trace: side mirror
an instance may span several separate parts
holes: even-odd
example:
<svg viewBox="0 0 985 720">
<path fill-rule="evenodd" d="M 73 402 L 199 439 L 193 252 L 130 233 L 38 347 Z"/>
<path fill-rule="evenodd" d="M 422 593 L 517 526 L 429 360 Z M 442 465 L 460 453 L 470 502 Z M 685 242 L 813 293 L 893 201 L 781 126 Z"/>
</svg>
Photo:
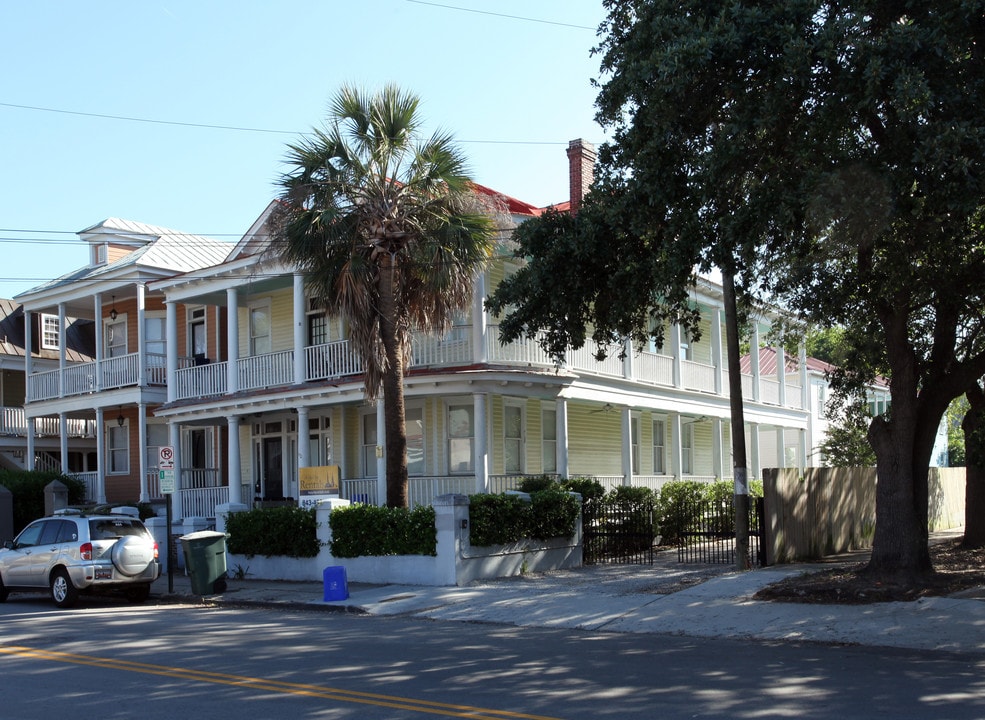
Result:
<svg viewBox="0 0 985 720">
<path fill-rule="evenodd" d="M 4 540 L 2 547 L 5 549 L 13 549 L 13 542 L 10 540 L 6 540 L 5 542 Z"/>
</svg>

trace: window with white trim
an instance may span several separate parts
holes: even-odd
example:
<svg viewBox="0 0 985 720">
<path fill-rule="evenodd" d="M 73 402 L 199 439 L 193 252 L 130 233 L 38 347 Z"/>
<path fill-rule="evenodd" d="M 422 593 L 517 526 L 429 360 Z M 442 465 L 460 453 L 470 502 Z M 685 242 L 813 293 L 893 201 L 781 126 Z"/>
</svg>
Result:
<svg viewBox="0 0 985 720">
<path fill-rule="evenodd" d="M 129 474 L 129 427 L 126 422 L 122 427 L 115 423 L 107 425 L 106 440 L 107 444 L 108 474 Z"/>
<path fill-rule="evenodd" d="M 653 472 L 657 475 L 662 475 L 666 474 L 666 424 L 664 420 L 655 420 L 653 422 Z"/>
<path fill-rule="evenodd" d="M 363 477 L 371 477 L 376 475 L 377 461 L 376 451 L 378 444 L 376 412 L 365 412 L 360 417 L 361 445 L 361 456 Z"/>
<path fill-rule="evenodd" d="M 518 404 L 506 403 L 503 408 L 504 416 L 504 472 L 509 473 L 523 473 L 525 465 L 524 460 L 524 407 Z"/>
<path fill-rule="evenodd" d="M 634 415 L 631 419 L 631 465 L 633 474 L 640 474 L 640 435 L 639 418 Z"/>
<path fill-rule="evenodd" d="M 469 403 L 454 403 L 447 406 L 447 414 L 448 470 L 450 474 L 465 474 L 474 472 L 475 465 L 474 454 L 474 406 Z"/>
<path fill-rule="evenodd" d="M 111 320 L 106 322 L 104 333 L 104 354 L 105 358 L 119 357 L 127 354 L 128 350 L 127 343 L 127 327 L 126 316 L 121 314 L 115 321 Z"/>
<path fill-rule="evenodd" d="M 557 412 L 555 408 L 544 408 L 542 411 L 542 471 L 545 473 L 553 473 L 557 472 Z"/>
<path fill-rule="evenodd" d="M 42 348 L 56 350 L 60 349 L 60 333 L 59 316 L 43 313 L 41 315 L 41 334 Z"/>
<path fill-rule="evenodd" d="M 207 347 L 206 312 L 205 308 L 189 308 L 187 315 L 188 333 L 187 331 L 188 345 L 188 352 L 191 357 L 205 358 L 208 352 Z"/>
<path fill-rule="evenodd" d="M 405 407 L 405 420 L 408 468 L 408 475 L 415 476 L 421 476 L 425 474 L 425 448 L 424 441 L 425 435 L 423 407 Z"/>
<path fill-rule="evenodd" d="M 271 328 L 270 307 L 267 302 L 249 307 L 249 350 L 251 357 L 272 352 Z"/>
<path fill-rule="evenodd" d="M 681 473 L 685 475 L 693 474 L 693 423 L 688 423 L 681 426 Z"/>
</svg>

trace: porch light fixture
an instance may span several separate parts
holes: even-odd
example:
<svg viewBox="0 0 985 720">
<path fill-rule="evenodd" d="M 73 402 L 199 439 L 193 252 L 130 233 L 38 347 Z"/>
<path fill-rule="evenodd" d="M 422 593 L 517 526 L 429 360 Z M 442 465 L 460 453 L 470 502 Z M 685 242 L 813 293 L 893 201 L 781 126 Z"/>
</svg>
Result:
<svg viewBox="0 0 985 720">
<path fill-rule="evenodd" d="M 118 317 L 118 313 L 115 307 L 115 294 L 112 297 L 112 308 L 109 314 L 111 319 L 111 320 L 115 321 Z M 122 427 L 122 421 L 121 424 Z"/>
<path fill-rule="evenodd" d="M 118 426 L 122 428 L 123 427 L 125 423 L 125 419 L 120 410 L 120 413 L 117 418 L 117 422 Z"/>
</svg>

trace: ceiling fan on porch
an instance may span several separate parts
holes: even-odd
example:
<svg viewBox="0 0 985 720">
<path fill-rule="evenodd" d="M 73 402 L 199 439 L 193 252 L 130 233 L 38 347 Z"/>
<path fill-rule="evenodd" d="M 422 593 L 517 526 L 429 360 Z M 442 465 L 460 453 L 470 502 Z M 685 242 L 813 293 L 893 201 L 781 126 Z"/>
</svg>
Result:
<svg viewBox="0 0 985 720">
<path fill-rule="evenodd" d="M 589 414 L 608 413 L 614 410 L 614 406 L 610 403 L 606 403 L 599 408 L 591 411 Z"/>
</svg>

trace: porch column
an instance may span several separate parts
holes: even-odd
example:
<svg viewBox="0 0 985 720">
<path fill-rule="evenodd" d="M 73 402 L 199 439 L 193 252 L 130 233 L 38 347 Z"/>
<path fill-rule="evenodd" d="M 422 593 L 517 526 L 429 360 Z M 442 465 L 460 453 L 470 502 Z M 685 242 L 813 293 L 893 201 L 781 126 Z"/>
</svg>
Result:
<svg viewBox="0 0 985 720">
<path fill-rule="evenodd" d="M 676 412 L 668 413 L 668 421 L 670 432 L 670 443 L 671 459 L 670 466 L 672 475 L 678 480 L 682 479 L 682 465 L 681 461 L 682 455 L 682 433 L 681 418 L 680 414 Z"/>
<path fill-rule="evenodd" d="M 310 455 L 309 430 L 309 408 L 305 406 L 297 407 L 298 418 L 297 423 L 298 463 L 298 468 L 305 468 L 311 466 Z"/>
<path fill-rule="evenodd" d="M 752 475 L 750 479 L 762 479 L 762 469 L 760 459 L 760 432 L 758 423 L 749 423 L 750 440 L 749 455 Z"/>
<path fill-rule="evenodd" d="M 627 486 L 631 486 L 633 477 L 632 456 L 632 421 L 631 408 L 628 406 L 624 406 L 621 412 L 622 459 L 623 484 Z"/>
<path fill-rule="evenodd" d="M 105 486 L 106 484 L 106 439 L 104 409 L 101 407 L 96 407 L 96 430 L 97 452 L 96 502 L 105 504 L 106 500 Z"/>
<path fill-rule="evenodd" d="M 293 275 L 293 309 L 294 329 L 293 336 L 294 358 L 294 384 L 300 385 L 306 381 L 306 350 L 305 325 L 306 313 L 304 293 L 304 277 L 302 273 L 296 271 Z"/>
<path fill-rule="evenodd" d="M 177 398 L 177 392 L 176 373 L 178 369 L 178 332 L 177 307 L 174 301 L 169 300 L 165 302 L 166 318 L 166 378 L 167 403 L 174 402 Z"/>
<path fill-rule="evenodd" d="M 65 389 L 65 373 L 67 364 L 66 357 L 66 340 L 67 336 L 66 329 L 66 316 L 64 303 L 58 303 L 58 310 L 59 344 L 59 398 L 64 397 Z"/>
<path fill-rule="evenodd" d="M 35 447 L 36 427 L 36 417 L 26 417 L 27 445 L 25 463 L 26 470 L 33 471 L 35 468 L 35 457 L 36 451 Z"/>
<path fill-rule="evenodd" d="M 714 392 L 718 395 L 722 395 L 725 388 L 722 337 L 721 327 L 722 323 L 722 309 L 715 309 L 713 313 L 713 320 L 711 328 L 712 360 L 715 369 L 714 374 Z"/>
<path fill-rule="evenodd" d="M 754 321 L 751 328 L 750 347 L 750 359 L 752 379 L 752 401 L 759 402 L 761 397 L 760 384 L 760 358 L 759 356 L 760 344 L 759 326 L 758 321 Z"/>
<path fill-rule="evenodd" d="M 563 478 L 569 478 L 568 445 L 568 404 L 566 398 L 558 397 L 556 407 L 557 468 L 559 475 Z"/>
<path fill-rule="evenodd" d="M 32 313 L 24 309 L 24 328 L 25 372 L 26 390 L 25 394 L 26 404 L 34 399 L 31 395 L 31 377 L 33 373 L 33 359 L 32 336 L 31 330 L 32 324 Z"/>
<path fill-rule="evenodd" d="M 173 456 L 175 471 L 175 491 L 171 496 L 170 500 L 172 507 L 172 514 L 175 521 L 183 520 L 183 513 L 181 501 L 181 493 L 184 488 L 182 468 L 181 447 L 181 440 L 180 425 L 176 422 L 170 420 L 168 424 L 169 432 L 169 444 L 173 450 Z M 101 461 L 99 466 L 102 467 Z"/>
<path fill-rule="evenodd" d="M 138 385 L 141 387 L 147 387 L 147 370 L 146 329 L 145 325 L 146 309 L 146 289 L 144 284 L 138 283 L 136 287 L 137 319 L 138 375 Z"/>
<path fill-rule="evenodd" d="M 238 392 L 239 329 L 238 322 L 238 293 L 237 288 L 227 288 L 227 394 Z"/>
<path fill-rule="evenodd" d="M 60 443 L 61 471 L 64 475 L 69 472 L 68 453 L 69 445 L 68 441 L 69 437 L 68 418 L 66 412 L 59 412 Z"/>
<path fill-rule="evenodd" d="M 785 362 L 786 364 L 785 350 L 782 343 L 777 343 L 776 350 L 775 348 L 777 365 L 776 373 L 778 382 L 778 403 L 780 407 L 786 407 L 786 383 Z"/>
<path fill-rule="evenodd" d="M 346 442 L 347 434 L 345 406 L 341 406 L 338 411 L 332 413 L 332 422 L 334 428 L 336 419 L 338 419 L 337 432 L 333 432 L 332 445 L 334 459 L 339 467 L 340 479 L 340 493 L 343 493 L 342 482 L 347 478 L 346 469 L 348 465 L 348 454 L 346 450 L 347 443 Z M 341 440 L 337 443 L 334 441 L 337 436 Z"/>
<path fill-rule="evenodd" d="M 386 435 L 384 411 L 384 403 L 382 399 L 376 401 L 376 416 L 377 438 L 376 454 L 377 458 L 377 506 L 385 506 L 387 497 L 386 486 L 386 456 L 385 458 Z"/>
<path fill-rule="evenodd" d="M 808 382 L 806 346 L 802 338 L 798 348 L 799 373 L 801 386 L 801 408 L 806 411 L 810 411 L 810 390 Z"/>
<path fill-rule="evenodd" d="M 489 353 L 488 348 L 488 314 L 484 306 L 484 300 L 486 293 L 486 274 L 484 270 L 476 279 L 473 294 L 472 321 L 472 332 L 473 358 L 476 363 L 484 363 L 488 362 Z"/>
<path fill-rule="evenodd" d="M 240 434 L 239 430 L 240 422 L 239 416 L 227 416 L 228 444 L 227 456 L 229 492 L 229 504 L 243 504 L 242 491 L 243 482 L 241 468 Z"/>
<path fill-rule="evenodd" d="M 679 325 L 675 323 L 670 326 L 670 340 L 672 348 L 673 370 L 673 386 L 676 388 L 682 388 L 682 369 L 681 346 L 681 330 Z"/>
<path fill-rule="evenodd" d="M 780 426 L 776 426 L 776 440 L 777 468 L 785 468 L 785 429 Z"/>
<path fill-rule="evenodd" d="M 486 395 L 482 393 L 475 393 L 473 397 L 474 402 L 475 442 L 475 464 L 476 492 L 486 494 L 489 490 L 489 466 L 487 430 L 488 426 L 486 414 Z"/>
<path fill-rule="evenodd" d="M 102 382 L 101 364 L 104 346 L 104 330 L 102 314 L 102 294 L 96 294 L 93 298 L 94 305 L 95 353 L 95 392 L 101 390 Z"/>
<path fill-rule="evenodd" d="M 805 430 L 801 429 L 797 431 L 798 433 L 798 438 L 799 470 L 803 473 L 807 466 L 807 434 Z"/>
<path fill-rule="evenodd" d="M 147 404 L 143 402 L 139 402 L 137 408 L 138 412 L 137 414 L 139 445 L 139 469 L 140 502 L 148 502 L 150 498 L 148 479 L 148 473 L 147 454 L 146 450 L 147 444 Z"/>
<path fill-rule="evenodd" d="M 635 354 L 632 339 L 628 338 L 624 342 L 624 346 L 625 356 L 623 362 L 623 370 L 624 378 L 631 380 L 635 378 L 635 374 L 636 370 L 635 365 Z"/>
<path fill-rule="evenodd" d="M 723 455 L 723 422 L 721 418 L 712 418 L 712 450 L 713 474 L 720 480 L 725 477 Z"/>
</svg>

